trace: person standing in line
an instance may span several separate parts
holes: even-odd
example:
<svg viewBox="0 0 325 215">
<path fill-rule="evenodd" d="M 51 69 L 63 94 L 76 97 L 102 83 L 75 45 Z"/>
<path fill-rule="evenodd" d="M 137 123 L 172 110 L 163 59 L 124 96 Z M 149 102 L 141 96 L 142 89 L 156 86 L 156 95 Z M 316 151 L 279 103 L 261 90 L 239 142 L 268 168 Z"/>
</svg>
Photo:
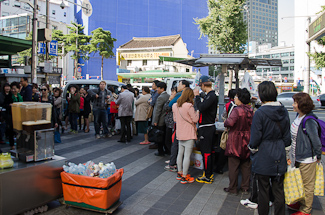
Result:
<svg viewBox="0 0 325 215">
<path fill-rule="evenodd" d="M 38 85 L 35 83 L 33 83 L 32 86 L 32 101 L 35 102 L 39 102 L 39 98 Z"/>
<path fill-rule="evenodd" d="M 167 85 L 163 82 L 159 82 L 157 86 L 157 91 L 159 95 L 155 104 L 153 112 L 152 123 L 154 126 L 158 126 L 156 127 L 163 132 L 162 138 L 157 142 L 158 148 L 158 152 L 155 153 L 156 156 L 163 156 L 166 154 L 170 153 L 166 147 L 165 144 L 165 128 L 166 130 L 165 122 L 164 117 L 165 119 L 166 114 L 163 110 L 164 105 L 167 101 L 169 99 L 169 95 L 166 91 Z"/>
<path fill-rule="evenodd" d="M 148 101 L 150 98 L 150 91 L 148 87 L 144 86 L 142 89 L 142 94 L 143 94 L 140 98 L 135 101 L 136 110 L 135 117 L 136 126 L 138 131 L 138 133 L 143 133 L 144 135 L 144 141 L 140 142 L 141 145 L 151 144 L 150 143 L 148 139 L 147 128 L 148 130 L 148 122 L 146 118 L 149 107 Z"/>
<path fill-rule="evenodd" d="M 40 90 L 41 92 L 41 94 L 39 102 L 44 103 L 48 103 L 52 105 L 52 109 L 51 120 L 52 127 L 57 128 L 58 126 L 57 116 L 57 112 L 56 112 L 54 104 L 54 100 L 50 92 L 50 88 L 48 84 L 44 84 L 46 85 L 41 86 Z"/>
<path fill-rule="evenodd" d="M 77 122 L 79 111 L 80 113 L 80 95 L 78 92 L 78 87 L 74 85 L 73 84 L 70 88 L 70 96 L 68 108 L 69 113 L 69 117 L 71 128 L 71 133 L 73 134 L 77 134 L 78 132 L 77 128 L 78 126 L 78 122 Z"/>
<path fill-rule="evenodd" d="M 237 187 L 238 183 L 239 167 L 241 170 L 242 176 L 241 189 L 243 194 L 247 195 L 249 190 L 249 186 L 251 167 L 251 163 L 249 158 L 250 154 L 248 147 L 247 148 L 250 138 L 250 130 L 254 113 L 250 105 L 249 106 L 251 96 L 248 90 L 246 88 L 242 89 L 237 89 L 234 99 L 236 106 L 232 111 L 229 116 L 224 123 L 224 126 L 228 129 L 229 133 L 225 151 L 225 155 L 228 156 L 229 182 L 229 186 L 223 190 L 229 194 L 238 195 Z"/>
<path fill-rule="evenodd" d="M 119 105 L 118 112 L 118 116 L 121 122 L 121 136 L 119 141 L 117 141 L 122 143 L 131 142 L 131 124 L 132 120 L 133 112 L 134 94 L 128 90 L 127 86 L 122 86 L 121 88 L 121 92 L 116 102 L 117 105 Z"/>
<path fill-rule="evenodd" d="M 32 101 L 33 88 L 28 82 L 28 78 L 26 77 L 22 77 L 20 81 L 20 83 L 22 87 L 20 91 L 20 95 L 22 96 L 24 102 L 27 101 Z"/>
<path fill-rule="evenodd" d="M 82 118 L 84 115 L 84 96 L 83 98 L 84 92 L 84 88 L 82 88 L 79 90 L 80 96 L 80 111 L 78 115 L 79 121 L 79 129 L 81 132 L 82 128 L 81 130 L 82 124 Z M 83 123 L 85 126 L 85 120 L 84 118 L 84 123 Z"/>
<path fill-rule="evenodd" d="M 106 100 L 111 100 L 113 99 L 112 94 L 112 92 L 106 89 L 106 83 L 105 81 L 101 81 L 98 89 L 89 89 L 88 92 L 91 97 L 93 100 L 93 112 L 94 118 L 95 130 L 96 136 L 95 134 L 96 139 L 100 139 L 100 126 L 102 123 L 104 136 L 106 138 L 111 137 L 111 136 L 108 131 L 107 121 L 106 106 Z"/>
<path fill-rule="evenodd" d="M 317 122 L 313 119 L 307 119 L 305 122 L 305 127 L 307 134 L 304 133 L 303 126 L 303 122 L 305 117 L 311 116 L 317 119 L 318 117 L 313 114 L 314 105 L 312 100 L 308 94 L 303 92 L 293 95 L 294 102 L 292 106 L 294 111 L 297 112 L 297 117 L 293 122 L 291 126 L 292 147 L 291 150 L 291 159 L 287 160 L 289 165 L 292 163 L 300 170 L 302 178 L 305 195 L 304 199 L 294 204 L 288 205 L 288 208 L 294 210 L 299 211 L 292 215 L 307 215 L 311 213 L 314 195 L 314 189 L 316 174 L 316 164 L 321 162 L 322 149 L 322 145 L 319 136 L 319 126 Z"/>
<path fill-rule="evenodd" d="M 250 142 L 248 146 L 251 152 L 252 168 L 252 172 L 256 175 L 258 190 L 258 212 L 260 215 L 269 214 L 269 204 L 270 196 L 269 192 L 270 186 L 270 180 L 272 184 L 272 190 L 274 197 L 274 204 L 275 210 L 274 214 L 279 215 L 285 215 L 285 203 L 283 183 L 284 175 L 287 170 L 287 166 L 286 151 L 290 150 L 291 141 L 290 132 L 290 121 L 287 109 L 279 102 L 276 101 L 278 93 L 273 82 L 269 81 L 264 81 L 258 85 L 258 94 L 261 101 L 262 105 L 255 113 L 252 121 Z"/>
<path fill-rule="evenodd" d="M 10 84 L 12 96 L 13 102 L 23 102 L 23 99 L 19 92 L 19 83 L 17 82 L 13 82 Z"/>
<path fill-rule="evenodd" d="M 85 133 L 89 133 L 90 129 L 89 128 L 89 115 L 91 112 L 91 106 L 90 104 L 91 100 L 91 96 L 87 93 L 89 92 L 87 92 L 89 88 L 88 87 L 84 87 L 83 95 L 82 95 L 84 99 L 84 116 L 83 114 L 84 120 L 84 125 L 83 129 Z"/>
<path fill-rule="evenodd" d="M 177 159 L 177 165 L 178 171 L 176 179 L 181 181 L 179 182 L 183 184 L 189 183 L 193 183 L 195 179 L 188 174 L 190 162 L 190 157 L 194 146 L 194 142 L 197 138 L 196 131 L 196 123 L 198 122 L 199 116 L 198 112 L 196 112 L 193 106 L 194 95 L 193 90 L 189 88 L 185 88 L 181 96 L 177 101 L 177 103 L 173 105 L 172 110 L 173 108 L 173 117 L 176 124 L 181 125 L 176 128 L 176 137 L 179 141 L 179 147 Z"/>
<path fill-rule="evenodd" d="M 152 113 L 158 97 L 159 95 L 159 94 L 157 90 L 157 86 L 159 82 L 160 84 L 160 81 L 156 80 L 154 80 L 152 84 L 152 88 L 150 100 L 149 98 L 148 102 L 150 105 L 149 111 L 152 111 Z M 149 145 L 149 149 L 157 149 L 158 147 L 157 143 L 152 143 L 154 144 Z M 148 125 L 151 125 L 152 123 L 152 117 L 154 116 L 152 116 L 149 118 Z"/>
<path fill-rule="evenodd" d="M 5 122 L 6 126 L 6 130 L 5 132 L 8 137 L 11 150 L 15 149 L 14 142 L 14 137 L 15 133 L 13 129 L 12 113 L 11 106 L 12 102 L 13 104 L 13 97 L 9 83 L 5 83 L 3 87 L 3 92 L 1 92 L 1 104 L 0 104 L 3 109 L 2 111 L 5 112 L 4 117 Z"/>
<path fill-rule="evenodd" d="M 195 100 L 195 104 L 196 108 L 200 111 L 199 126 L 199 135 L 198 133 L 200 149 L 203 157 L 204 170 L 203 174 L 196 179 L 197 182 L 210 184 L 214 181 L 213 174 L 213 160 L 212 156 L 214 152 L 213 146 L 215 142 L 215 130 L 216 132 L 215 121 L 217 112 L 218 100 L 214 90 L 212 88 L 212 83 L 208 76 L 201 76 L 199 80 L 199 86 L 201 87 L 202 91 L 206 93 L 206 94 L 202 102 L 200 96 L 199 89 L 194 89 Z"/>
</svg>

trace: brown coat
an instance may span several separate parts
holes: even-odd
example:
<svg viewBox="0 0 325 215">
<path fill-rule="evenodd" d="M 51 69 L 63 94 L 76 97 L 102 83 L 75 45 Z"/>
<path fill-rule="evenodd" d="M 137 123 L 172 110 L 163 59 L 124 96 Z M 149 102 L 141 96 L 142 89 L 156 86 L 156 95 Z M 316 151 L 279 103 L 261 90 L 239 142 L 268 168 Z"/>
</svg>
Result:
<svg viewBox="0 0 325 215">
<path fill-rule="evenodd" d="M 136 100 L 134 104 L 135 104 L 136 108 L 135 117 L 134 121 L 146 121 L 147 113 L 150 106 L 148 102 L 151 96 L 150 94 L 145 94 L 147 95 L 143 95 L 137 100 Z"/>
<path fill-rule="evenodd" d="M 225 156 L 232 156 L 237 157 L 241 159 L 247 159 L 250 155 L 250 151 L 247 146 L 248 146 L 250 139 L 250 132 L 253 116 L 254 114 L 251 106 L 242 104 L 234 108 L 227 120 L 225 121 L 224 126 L 228 128 L 229 134 L 225 151 Z"/>
</svg>

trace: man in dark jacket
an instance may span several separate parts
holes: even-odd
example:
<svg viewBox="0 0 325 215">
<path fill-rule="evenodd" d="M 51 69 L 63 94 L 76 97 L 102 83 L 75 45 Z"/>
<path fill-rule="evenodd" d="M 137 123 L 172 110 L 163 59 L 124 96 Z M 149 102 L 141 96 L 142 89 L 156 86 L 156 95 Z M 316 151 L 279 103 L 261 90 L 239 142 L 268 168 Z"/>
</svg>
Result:
<svg viewBox="0 0 325 215">
<path fill-rule="evenodd" d="M 212 83 L 208 76 L 202 76 L 199 80 L 199 84 L 203 92 L 207 93 L 202 102 L 199 92 L 199 89 L 194 89 L 195 100 L 195 104 L 197 108 L 200 112 L 199 125 L 199 134 L 198 136 L 201 153 L 203 157 L 204 170 L 203 175 L 198 177 L 196 180 L 197 182 L 211 184 L 213 181 L 213 169 L 212 154 L 214 153 L 213 149 L 213 145 L 215 141 L 215 130 L 216 132 L 215 123 L 216 115 L 217 111 L 218 99 L 215 92 L 212 88 Z"/>
<path fill-rule="evenodd" d="M 33 89 L 32 85 L 29 84 L 28 81 L 27 77 L 22 77 L 24 78 L 21 78 L 20 82 L 22 86 L 22 88 L 20 92 L 20 94 L 23 98 L 24 103 L 26 101 L 32 101 L 32 96 L 33 90 L 31 89 Z"/>
<path fill-rule="evenodd" d="M 71 127 L 71 133 L 76 134 L 78 133 L 77 128 L 77 122 L 78 114 L 80 111 L 80 95 L 78 92 L 78 87 L 73 85 L 70 88 L 70 95 L 68 108 L 69 112 L 69 116 Z"/>
<path fill-rule="evenodd" d="M 100 139 L 100 126 L 102 123 L 104 137 L 111 137 L 111 136 L 108 132 L 107 119 L 106 104 L 108 99 L 113 99 L 112 94 L 112 92 L 106 89 L 106 83 L 105 81 L 101 81 L 98 89 L 90 89 L 87 91 L 92 98 L 93 100 L 93 109 L 94 121 L 95 127 L 96 139 Z"/>
</svg>

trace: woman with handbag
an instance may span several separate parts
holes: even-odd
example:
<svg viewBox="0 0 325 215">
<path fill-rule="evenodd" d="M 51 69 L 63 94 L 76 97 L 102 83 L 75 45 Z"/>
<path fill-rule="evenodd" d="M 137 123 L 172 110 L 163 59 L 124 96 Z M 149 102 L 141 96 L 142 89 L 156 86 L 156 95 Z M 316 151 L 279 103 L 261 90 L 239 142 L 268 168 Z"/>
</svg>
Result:
<svg viewBox="0 0 325 215">
<path fill-rule="evenodd" d="M 229 182 L 229 187 L 225 188 L 224 187 L 224 191 L 230 194 L 238 195 L 237 187 L 238 183 L 238 178 L 239 168 L 241 168 L 242 178 L 241 189 L 244 194 L 248 194 L 249 186 L 251 163 L 249 158 L 250 152 L 247 146 L 249 142 L 250 138 L 250 130 L 254 113 L 250 105 L 247 104 L 250 102 L 250 92 L 245 88 L 236 90 L 236 95 L 234 98 L 235 104 L 238 106 L 233 109 L 231 113 L 227 119 L 224 123 L 224 125 L 229 131 L 227 143 L 225 151 L 225 155 L 228 156 Z"/>
<path fill-rule="evenodd" d="M 179 147 L 177 159 L 177 165 L 178 171 L 176 179 L 179 180 L 182 184 L 193 183 L 195 179 L 189 175 L 188 172 L 190 161 L 190 157 L 193 149 L 194 143 L 197 138 L 196 128 L 196 124 L 199 119 L 199 114 L 195 110 L 193 105 L 194 103 L 194 95 L 193 90 L 189 88 L 185 88 L 182 93 L 181 97 L 177 101 L 172 107 L 173 113 L 173 118 L 177 125 L 182 125 L 176 127 L 176 137 L 179 141 Z"/>
<path fill-rule="evenodd" d="M 260 215 L 269 214 L 270 186 L 270 181 L 272 184 L 272 191 L 274 198 L 274 214 L 279 215 L 285 215 L 285 203 L 283 181 L 287 169 L 286 156 L 286 147 L 287 149 L 291 146 L 290 129 L 290 121 L 287 109 L 279 102 L 276 101 L 278 93 L 273 82 L 269 81 L 264 81 L 258 85 L 258 93 L 259 97 L 262 102 L 262 106 L 255 112 L 251 128 L 251 135 L 250 142 L 248 146 L 251 152 L 252 167 L 252 171 L 255 175 L 257 181 L 258 191 L 257 204 L 258 202 L 258 212 Z"/>
<path fill-rule="evenodd" d="M 319 126 L 315 119 L 318 117 L 312 113 L 314 106 L 313 101 L 307 93 L 298 93 L 292 96 L 294 101 L 293 106 L 293 111 L 297 112 L 297 116 L 291 125 L 291 133 L 292 141 L 290 159 L 288 160 L 288 164 L 293 163 L 300 170 L 304 188 L 305 194 L 305 198 L 302 200 L 294 204 L 288 205 L 288 208 L 294 210 L 299 211 L 293 214 L 295 215 L 303 215 L 310 214 L 312 207 L 313 200 L 314 194 L 314 189 L 316 174 L 316 164 L 320 163 L 321 159 L 322 147 L 319 136 L 318 137 Z M 303 125 L 305 123 L 306 134 L 304 131 Z"/>
<path fill-rule="evenodd" d="M 134 121 L 136 122 L 136 127 L 138 131 L 138 133 L 140 133 L 144 134 L 144 141 L 140 142 L 141 145 L 145 145 L 150 144 L 148 137 L 147 131 L 148 127 L 148 122 L 146 118 L 149 107 L 148 101 L 150 98 L 151 97 L 149 88 L 145 86 L 142 89 L 142 93 L 143 95 L 138 99 L 135 102 L 136 109 Z"/>
</svg>

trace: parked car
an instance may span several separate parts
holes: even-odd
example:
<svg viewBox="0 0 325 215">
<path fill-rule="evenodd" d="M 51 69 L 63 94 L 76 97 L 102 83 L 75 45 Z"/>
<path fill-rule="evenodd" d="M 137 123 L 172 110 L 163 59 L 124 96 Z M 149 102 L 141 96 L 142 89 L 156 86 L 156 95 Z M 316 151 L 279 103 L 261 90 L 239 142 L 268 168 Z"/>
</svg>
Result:
<svg viewBox="0 0 325 215">
<path fill-rule="evenodd" d="M 325 94 L 321 94 L 321 96 L 320 94 L 318 98 L 320 99 L 321 105 L 321 106 L 325 106 Z"/>
<path fill-rule="evenodd" d="M 292 106 L 293 102 L 292 96 L 299 92 L 283 92 L 285 93 L 280 93 L 277 98 L 277 101 L 281 102 L 287 109 L 292 109 L 294 108 Z M 312 96 L 311 95 L 311 99 L 312 99 L 315 106 L 315 110 L 317 108 L 320 108 L 321 105 L 320 100 L 319 98 Z"/>
</svg>

